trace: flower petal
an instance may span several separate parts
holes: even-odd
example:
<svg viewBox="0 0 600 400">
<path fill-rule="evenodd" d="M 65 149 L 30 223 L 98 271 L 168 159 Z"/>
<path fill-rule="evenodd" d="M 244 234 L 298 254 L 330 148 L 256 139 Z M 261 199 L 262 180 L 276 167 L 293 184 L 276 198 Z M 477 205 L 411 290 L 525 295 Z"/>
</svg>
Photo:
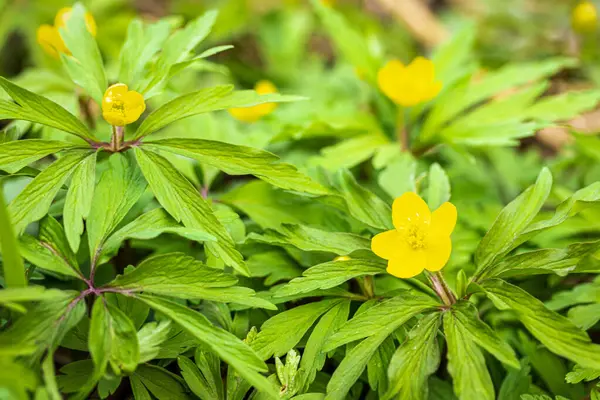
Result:
<svg viewBox="0 0 600 400">
<path fill-rule="evenodd" d="M 378 71 L 377 80 L 380 90 L 388 97 L 395 101 L 401 96 L 401 83 L 404 74 L 405 66 L 398 60 L 390 60 Z"/>
<path fill-rule="evenodd" d="M 388 261 L 387 272 L 399 278 L 410 278 L 419 274 L 423 271 L 427 261 L 425 252 L 421 250 L 417 251 L 412 250 L 403 254 L 403 258 L 394 258 Z"/>
<path fill-rule="evenodd" d="M 430 60 L 419 56 L 414 59 L 407 67 L 407 74 L 415 81 L 426 83 L 430 83 L 434 81 L 435 75 L 435 70 L 434 63 Z"/>
<path fill-rule="evenodd" d="M 426 261 L 425 268 L 429 271 L 435 272 L 441 270 L 445 266 L 449 259 L 451 254 L 452 245 L 450 237 L 431 237 L 427 248 Z"/>
<path fill-rule="evenodd" d="M 449 237 L 453 231 L 455 227 L 457 219 L 457 210 L 455 206 L 449 202 L 445 202 L 431 214 L 430 234 L 433 236 Z"/>
<path fill-rule="evenodd" d="M 386 259 L 391 259 L 395 254 L 396 256 L 400 255 L 402 243 L 402 238 L 400 234 L 397 230 L 388 230 L 390 231 L 383 232 L 373 237 L 371 243 L 371 248 L 374 253 L 380 257 Z"/>
<path fill-rule="evenodd" d="M 274 84 L 267 80 L 262 80 L 258 82 L 257 82 L 254 89 L 257 93 L 262 95 L 263 94 L 276 93 L 277 89 Z"/>
<path fill-rule="evenodd" d="M 423 229 L 430 224 L 431 217 L 431 213 L 427 205 L 422 198 L 413 192 L 407 192 L 394 200 L 392 210 L 393 225 L 399 230 L 405 229 L 409 225 L 416 225 Z"/>
</svg>

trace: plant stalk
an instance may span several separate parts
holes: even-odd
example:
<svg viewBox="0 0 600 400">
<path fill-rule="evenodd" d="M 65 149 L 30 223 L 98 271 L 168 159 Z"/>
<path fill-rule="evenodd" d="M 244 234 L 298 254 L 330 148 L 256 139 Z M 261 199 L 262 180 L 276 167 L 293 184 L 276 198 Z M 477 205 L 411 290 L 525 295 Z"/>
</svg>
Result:
<svg viewBox="0 0 600 400">
<path fill-rule="evenodd" d="M 450 306 L 456 302 L 456 298 L 445 281 L 441 272 L 438 271 L 433 273 L 429 273 L 428 276 L 432 284 L 434 290 L 438 296 L 443 302 L 445 305 Z"/>
</svg>

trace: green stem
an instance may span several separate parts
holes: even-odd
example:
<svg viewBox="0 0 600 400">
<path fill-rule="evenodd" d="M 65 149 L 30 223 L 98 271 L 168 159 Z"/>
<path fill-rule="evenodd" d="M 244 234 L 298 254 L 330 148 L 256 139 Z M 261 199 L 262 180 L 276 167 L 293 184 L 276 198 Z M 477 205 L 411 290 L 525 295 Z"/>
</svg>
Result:
<svg viewBox="0 0 600 400">
<path fill-rule="evenodd" d="M 14 229 L 9 217 L 8 211 L 5 205 L 3 193 L 3 185 L 0 181 L 0 247 L 3 259 L 4 276 L 6 287 L 23 287 L 27 286 L 27 282 L 23 260 L 18 250 L 18 244 Z"/>
<path fill-rule="evenodd" d="M 397 139 L 400 145 L 401 151 L 404 152 L 409 150 L 409 141 L 408 132 L 406 128 L 405 119 L 405 109 L 399 105 L 397 110 L 396 129 L 396 133 Z"/>
<path fill-rule="evenodd" d="M 432 284 L 433 288 L 437 295 L 438 295 L 445 305 L 450 306 L 456 302 L 456 298 L 448 286 L 440 271 L 432 273 L 428 273 L 428 276 Z"/>
</svg>

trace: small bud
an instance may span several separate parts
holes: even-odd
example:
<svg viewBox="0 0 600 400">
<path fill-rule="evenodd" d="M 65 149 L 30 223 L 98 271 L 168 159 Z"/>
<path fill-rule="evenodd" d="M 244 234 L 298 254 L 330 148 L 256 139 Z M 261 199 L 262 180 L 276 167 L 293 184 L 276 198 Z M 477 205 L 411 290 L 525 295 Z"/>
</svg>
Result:
<svg viewBox="0 0 600 400">
<path fill-rule="evenodd" d="M 598 18 L 596 7 L 591 1 L 586 0 L 579 2 L 572 12 L 571 19 L 572 29 L 579 34 L 587 34 L 595 32 L 597 28 Z"/>
<path fill-rule="evenodd" d="M 102 103 L 103 118 L 109 123 L 114 126 L 124 126 L 132 123 L 139 119 L 139 118 L 146 108 L 144 99 L 142 95 L 135 91 L 129 91 L 127 85 L 120 83 L 110 86 L 105 92 Z"/>
</svg>

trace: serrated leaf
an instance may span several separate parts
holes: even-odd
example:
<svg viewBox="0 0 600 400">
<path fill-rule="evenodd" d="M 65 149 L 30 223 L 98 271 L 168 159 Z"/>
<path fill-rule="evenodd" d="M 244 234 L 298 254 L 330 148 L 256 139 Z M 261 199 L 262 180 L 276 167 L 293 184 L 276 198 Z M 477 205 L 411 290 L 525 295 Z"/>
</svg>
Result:
<svg viewBox="0 0 600 400">
<path fill-rule="evenodd" d="M 159 400 L 191 400 L 191 397 L 187 394 L 187 390 L 182 379 L 178 376 L 158 366 L 148 364 L 140 365 L 132 377 L 141 384 Z M 150 398 L 145 391 L 138 386 L 138 382 L 131 384 L 137 386 L 134 390 L 136 399 Z"/>
<path fill-rule="evenodd" d="M 452 313 L 457 322 L 463 327 L 462 332 L 478 345 L 487 351 L 507 366 L 518 369 L 520 365 L 513 349 L 504 341 L 498 336 L 492 328 L 479 319 L 477 310 L 473 304 L 467 301 L 459 301 L 453 305 L 448 312 Z"/>
<path fill-rule="evenodd" d="M 107 306 L 108 312 L 112 321 L 110 333 L 112 339 L 110 357 L 110 363 L 114 371 L 119 375 L 122 373 L 126 374 L 130 374 L 134 372 L 140 360 L 140 352 L 137 334 L 134 324 L 128 316 L 116 307 L 108 303 Z"/>
<path fill-rule="evenodd" d="M 19 247 L 23 257 L 33 264 L 44 270 L 51 271 L 60 274 L 77 278 L 82 278 L 83 276 L 79 269 L 75 256 L 68 245 L 62 226 L 51 216 L 42 219 L 39 240 L 26 234 L 21 237 Z"/>
<path fill-rule="evenodd" d="M 67 152 L 59 159 L 45 169 L 30 182 L 8 206 L 8 211 L 16 232 L 22 232 L 25 227 L 31 222 L 37 221 L 46 214 L 55 196 L 71 174 L 76 166 L 84 160 L 90 153 L 90 151 L 76 150 L 72 150 Z"/>
<path fill-rule="evenodd" d="M 319 289 L 328 289 L 339 285 L 353 278 L 365 276 L 371 276 L 385 272 L 386 265 L 378 261 L 374 261 L 365 259 L 352 259 L 344 261 L 333 261 L 317 265 L 308 269 L 303 272 L 303 276 L 292 280 L 287 284 L 277 288 L 274 294 L 275 297 L 293 296 L 300 293 L 304 293 Z"/>
<path fill-rule="evenodd" d="M 195 228 L 188 228 L 183 226 L 176 221 L 163 209 L 158 208 L 144 214 L 111 235 L 107 240 L 102 248 L 101 254 L 109 256 L 115 253 L 123 241 L 127 239 L 151 239 L 156 237 L 163 233 L 173 233 L 188 239 L 200 242 L 213 241 L 217 241 L 214 236 L 202 230 Z"/>
<path fill-rule="evenodd" d="M 382 200 L 370 191 L 358 184 L 354 177 L 349 171 L 344 169 L 338 172 L 336 176 L 336 186 L 343 196 L 351 215 L 360 221 L 370 226 L 381 229 L 392 229 L 393 227 L 391 220 L 391 208 Z"/>
<path fill-rule="evenodd" d="M 56 289 L 47 289 L 41 286 L 30 286 L 28 287 L 22 287 L 4 288 L 0 293 L 0 304 L 15 302 L 44 301 L 51 300 L 55 300 L 57 301 L 69 296 L 69 293 Z"/>
<path fill-rule="evenodd" d="M 390 329 L 395 330 L 416 315 L 440 306 L 440 304 L 430 297 L 424 295 L 416 292 L 405 291 L 396 296 L 378 303 L 364 312 L 357 315 L 346 323 L 328 339 L 324 347 L 324 351 L 330 351 L 340 346 L 350 342 L 374 335 L 383 330 Z"/>
<path fill-rule="evenodd" d="M 443 321 L 444 331 L 448 348 L 448 369 L 453 379 L 454 391 L 460 400 L 465 400 L 472 399 L 491 400 L 495 399 L 494 387 L 483 354 L 472 339 L 468 333 L 468 329 L 455 317 L 453 313 L 448 312 L 444 314 Z"/>
<path fill-rule="evenodd" d="M 189 94 L 183 95 L 172 100 L 151 113 L 142 123 L 134 135 L 134 139 L 138 139 L 154 132 L 178 120 L 202 113 L 241 107 L 248 107 L 266 103 L 281 102 L 288 102 L 302 100 L 302 97 L 274 93 L 261 95 L 252 90 L 233 91 L 233 85 L 222 85 L 200 90 Z"/>
<path fill-rule="evenodd" d="M 11 119 L 30 121 L 55 128 L 65 132 L 74 134 L 85 140 L 89 139 L 94 140 L 94 137 L 81 121 L 61 106 L 45 98 L 16 85 L 4 78 L 0 76 L 0 85 L 16 103 L 0 100 L 0 120 Z"/>
<path fill-rule="evenodd" d="M 245 146 L 241 146 L 213 140 L 177 138 L 178 139 L 163 139 L 145 143 L 142 148 L 153 150 L 162 150 L 195 159 L 204 164 L 211 165 L 222 170 L 230 175 L 253 175 L 277 187 L 287 190 L 316 195 L 332 194 L 329 190 L 298 171 L 295 166 L 280 161 L 279 157 L 267 151 Z"/>
<path fill-rule="evenodd" d="M 221 329 L 214 327 L 205 316 L 186 307 L 170 301 L 139 294 L 138 298 L 156 310 L 161 312 L 178 324 L 185 330 L 211 349 L 236 370 L 241 376 L 252 384 L 259 390 L 270 393 L 277 399 L 278 395 L 266 378 L 258 373 L 267 370 L 266 366 L 251 348 L 232 334 Z"/>
<path fill-rule="evenodd" d="M 171 26 L 168 20 L 164 19 L 153 23 L 144 23 L 140 18 L 135 18 L 128 26 L 126 38 L 120 53 L 120 58 L 119 81 L 128 84 L 130 88 L 136 90 L 140 89 L 139 84 L 141 84 L 141 75 L 145 67 L 150 61 L 154 55 L 160 51 L 164 43 L 167 39 L 171 30 Z"/>
<path fill-rule="evenodd" d="M 600 377 L 600 370 L 596 369 L 583 368 L 576 364 L 572 371 L 567 374 L 565 378 L 566 382 L 573 384 L 578 383 L 583 381 L 587 382 L 595 380 Z"/>
<path fill-rule="evenodd" d="M 593 255 L 600 247 L 600 241 L 593 242 L 574 243 L 563 249 L 544 249 L 527 252 L 504 258 L 504 259 L 491 267 L 486 269 L 479 275 L 481 280 L 494 277 L 500 277 L 504 278 L 520 276 L 529 276 L 537 274 L 547 274 L 554 273 L 558 275 L 563 276 L 576 269 L 577 265 L 587 257 Z"/>
<path fill-rule="evenodd" d="M 139 165 L 155 196 L 159 202 L 177 221 L 181 221 L 186 227 L 203 230 L 217 238 L 217 243 L 208 243 L 207 248 L 213 253 L 222 258 L 226 265 L 230 265 L 246 276 L 250 275 L 241 255 L 236 249 L 231 236 L 216 218 L 211 208 L 189 181 L 163 157 L 155 153 L 146 151 L 136 148 L 135 153 Z"/>
<path fill-rule="evenodd" d="M 61 151 L 79 148 L 83 146 L 71 143 L 53 140 L 31 139 L 25 140 L 16 140 L 0 144 L 0 169 L 12 174 L 18 171 L 32 163 L 51 154 L 57 153 Z"/>
<path fill-rule="evenodd" d="M 94 191 L 96 171 L 96 159 L 97 153 L 93 153 L 77 166 L 72 176 L 71 183 L 66 198 L 63 213 L 63 222 L 67 239 L 72 250 L 77 253 L 80 242 L 80 238 L 84 229 L 83 220 L 87 219 L 92 203 Z"/>
<path fill-rule="evenodd" d="M 302 305 L 280 313 L 274 316 L 268 320 L 262 325 L 259 333 L 251 344 L 252 347 L 262 359 L 267 359 L 274 355 L 281 356 L 285 354 L 296 345 L 319 317 L 333 307 L 342 301 L 334 298 Z"/>
<path fill-rule="evenodd" d="M 76 2 L 71 11 L 71 15 L 65 23 L 65 26 L 59 29 L 60 34 L 66 46 L 70 51 L 72 55 L 61 54 L 61 58 L 72 80 L 78 85 L 85 89 L 90 96 L 95 100 L 97 104 L 102 104 L 103 94 L 107 87 L 107 81 L 104 70 L 104 67 L 100 51 L 94 38 L 87 28 L 85 15 L 87 10 L 80 4 Z"/>
<path fill-rule="evenodd" d="M 586 111 L 593 109 L 597 104 L 600 99 L 600 92 L 596 90 L 586 90 L 584 91 L 570 91 L 558 95 L 545 97 L 532 106 L 525 110 L 526 117 L 537 120 L 548 121 L 562 121 L 577 117 Z"/>
<path fill-rule="evenodd" d="M 171 320 L 165 320 L 158 322 L 151 322 L 144 325 L 137 333 L 140 353 L 140 363 L 144 363 L 156 358 L 160 351 L 160 345 L 169 338 L 169 334 L 171 330 Z"/>
<path fill-rule="evenodd" d="M 314 328 L 305 346 L 300 363 L 300 369 L 303 373 L 301 386 L 307 390 L 315 379 L 316 373 L 323 368 L 326 360 L 326 354 L 323 350 L 323 346 L 328 337 L 344 323 L 348 319 L 350 303 L 349 301 L 345 301 L 336 305 L 324 314 Z"/>
<path fill-rule="evenodd" d="M 546 167 L 540 173 L 535 185 L 531 186 L 503 209 L 490 229 L 480 243 L 475 254 L 475 258 L 479 271 L 483 271 L 493 263 L 495 259 L 504 255 L 515 247 L 515 239 L 528 228 L 527 227 L 536 216 L 546 200 L 549 194 L 552 184 L 552 177 L 550 172 Z"/>
<path fill-rule="evenodd" d="M 317 251 L 333 253 L 340 255 L 346 255 L 358 250 L 370 250 L 370 240 L 364 237 L 349 233 L 343 232 L 330 232 L 302 225 L 297 225 L 283 224 L 277 231 L 273 230 L 266 230 L 263 234 L 251 233 L 247 238 L 248 241 L 253 241 L 275 245 L 290 245 L 304 251 Z"/>
<path fill-rule="evenodd" d="M 499 309 L 511 309 L 515 311 L 519 319 L 531 333 L 551 351 L 588 368 L 600 369 L 600 346 L 591 342 L 587 334 L 578 328 L 566 318 L 546 308 L 543 303 L 523 290 L 499 279 L 490 279 L 480 284 L 487 295 Z"/>
<path fill-rule="evenodd" d="M 422 318 L 409 333 L 407 338 L 395 352 L 389 364 L 388 371 L 390 386 L 383 399 L 388 399 L 394 397 L 409 400 L 427 399 L 428 389 L 428 378 L 438 369 L 440 361 L 440 353 L 437 341 L 437 334 L 441 319 L 439 313 L 433 313 Z"/>
<path fill-rule="evenodd" d="M 98 258 L 104 242 L 142 195 L 146 188 L 146 183 L 138 167 L 123 154 L 115 153 L 109 158 L 108 167 L 103 173 L 96 188 L 87 222 L 88 240 L 91 260 Z"/>
<path fill-rule="evenodd" d="M 213 399 L 218 400 L 223 399 L 222 386 L 222 382 L 220 374 L 219 361 L 216 357 L 216 370 L 206 363 L 200 364 L 203 368 L 201 369 L 192 361 L 186 357 L 181 356 L 176 359 L 182 375 L 190 389 L 194 394 L 202 399 Z M 196 363 L 200 362 L 198 350 L 196 353 Z M 200 357 L 203 355 L 200 352 Z"/>
<path fill-rule="evenodd" d="M 503 381 L 498 394 L 498 400 L 520 400 L 520 396 L 529 392 L 532 384 L 532 379 L 530 375 L 531 371 L 531 368 L 528 364 L 527 359 L 522 359 L 520 369 L 509 369 L 508 373 Z"/>
</svg>

